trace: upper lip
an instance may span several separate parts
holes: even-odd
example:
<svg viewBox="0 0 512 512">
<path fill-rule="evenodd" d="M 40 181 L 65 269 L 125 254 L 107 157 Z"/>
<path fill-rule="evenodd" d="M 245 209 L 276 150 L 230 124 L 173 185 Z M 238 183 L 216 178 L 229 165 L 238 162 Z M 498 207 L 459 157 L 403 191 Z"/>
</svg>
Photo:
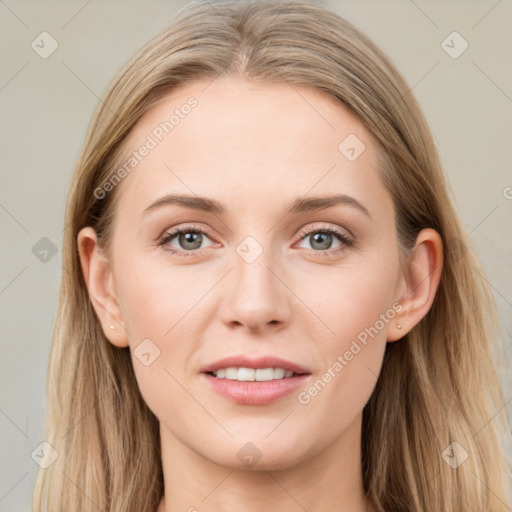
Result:
<svg viewBox="0 0 512 512">
<path fill-rule="evenodd" d="M 300 374 L 311 373 L 299 365 L 293 362 L 280 358 L 268 355 L 251 358 L 244 355 L 234 355 L 216 361 L 203 367 L 200 371 L 204 373 L 211 372 L 230 367 L 242 367 L 255 369 L 272 368 L 281 368 L 292 371 L 295 373 Z"/>
</svg>

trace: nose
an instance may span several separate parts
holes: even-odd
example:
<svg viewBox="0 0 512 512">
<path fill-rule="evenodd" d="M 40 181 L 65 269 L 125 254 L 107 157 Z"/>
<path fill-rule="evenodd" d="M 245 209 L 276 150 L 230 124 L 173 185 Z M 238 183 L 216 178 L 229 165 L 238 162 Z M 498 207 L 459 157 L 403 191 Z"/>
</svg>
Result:
<svg viewBox="0 0 512 512">
<path fill-rule="evenodd" d="M 289 298 L 291 294 L 280 275 L 279 267 L 271 256 L 271 250 L 264 250 L 255 261 L 248 260 L 236 253 L 234 255 L 234 269 L 230 274 L 228 288 L 225 299 L 221 307 L 221 318 L 224 324 L 232 329 L 241 325 L 251 332 L 258 332 L 268 329 L 279 330 L 289 323 L 290 313 Z"/>
</svg>

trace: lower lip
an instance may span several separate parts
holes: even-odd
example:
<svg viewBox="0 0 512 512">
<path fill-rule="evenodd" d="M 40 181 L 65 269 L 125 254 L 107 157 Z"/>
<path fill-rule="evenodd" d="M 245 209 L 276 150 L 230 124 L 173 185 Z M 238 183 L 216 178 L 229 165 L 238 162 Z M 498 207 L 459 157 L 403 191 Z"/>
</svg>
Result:
<svg viewBox="0 0 512 512">
<path fill-rule="evenodd" d="M 305 374 L 283 379 L 267 381 L 239 381 L 222 378 L 218 378 L 206 373 L 201 373 L 201 375 L 211 387 L 215 391 L 223 395 L 232 401 L 238 404 L 249 405 L 264 405 L 269 404 L 283 397 L 292 393 L 302 386 L 312 374 Z"/>
</svg>

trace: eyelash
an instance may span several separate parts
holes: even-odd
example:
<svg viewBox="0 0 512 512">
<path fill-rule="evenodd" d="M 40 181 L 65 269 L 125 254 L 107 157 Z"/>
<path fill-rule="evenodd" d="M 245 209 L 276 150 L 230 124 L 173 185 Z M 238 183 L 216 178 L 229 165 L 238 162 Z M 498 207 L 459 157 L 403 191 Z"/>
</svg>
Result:
<svg viewBox="0 0 512 512">
<path fill-rule="evenodd" d="M 341 251 L 345 250 L 354 246 L 355 241 L 342 231 L 336 228 L 329 226 L 322 226 L 301 232 L 299 236 L 299 242 L 308 236 L 315 233 L 325 233 L 332 234 L 338 237 L 342 245 L 334 249 L 321 250 L 307 249 L 312 252 L 319 257 L 334 257 Z M 196 226 L 191 225 L 189 226 L 181 227 L 169 232 L 164 233 L 158 242 L 158 246 L 164 246 L 176 236 L 182 233 L 200 233 L 209 236 L 205 231 Z M 202 249 L 197 249 L 189 251 L 178 250 L 174 248 L 165 247 L 166 250 L 180 257 L 188 257 L 196 255 Z"/>
</svg>

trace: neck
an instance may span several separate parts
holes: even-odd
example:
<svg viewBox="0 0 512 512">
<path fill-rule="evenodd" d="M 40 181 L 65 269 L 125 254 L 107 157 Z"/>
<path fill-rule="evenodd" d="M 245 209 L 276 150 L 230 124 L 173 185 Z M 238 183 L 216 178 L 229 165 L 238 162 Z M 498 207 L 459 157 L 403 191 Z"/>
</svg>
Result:
<svg viewBox="0 0 512 512">
<path fill-rule="evenodd" d="M 339 512 L 370 512 L 374 510 L 366 501 L 362 480 L 360 447 L 361 433 L 361 415 L 339 437 L 312 457 L 304 456 L 304 460 L 292 466 L 279 469 L 263 468 L 259 470 L 243 470 L 221 466 L 205 458 L 182 443 L 164 426 L 160 426 L 165 493 L 157 512 L 201 512 L 205 510 L 212 512 L 238 512 L 242 507 L 245 512 L 255 512 L 267 508 L 269 504 L 283 512 L 295 512 L 301 509 L 310 512 L 323 512 L 327 510 Z"/>
</svg>

